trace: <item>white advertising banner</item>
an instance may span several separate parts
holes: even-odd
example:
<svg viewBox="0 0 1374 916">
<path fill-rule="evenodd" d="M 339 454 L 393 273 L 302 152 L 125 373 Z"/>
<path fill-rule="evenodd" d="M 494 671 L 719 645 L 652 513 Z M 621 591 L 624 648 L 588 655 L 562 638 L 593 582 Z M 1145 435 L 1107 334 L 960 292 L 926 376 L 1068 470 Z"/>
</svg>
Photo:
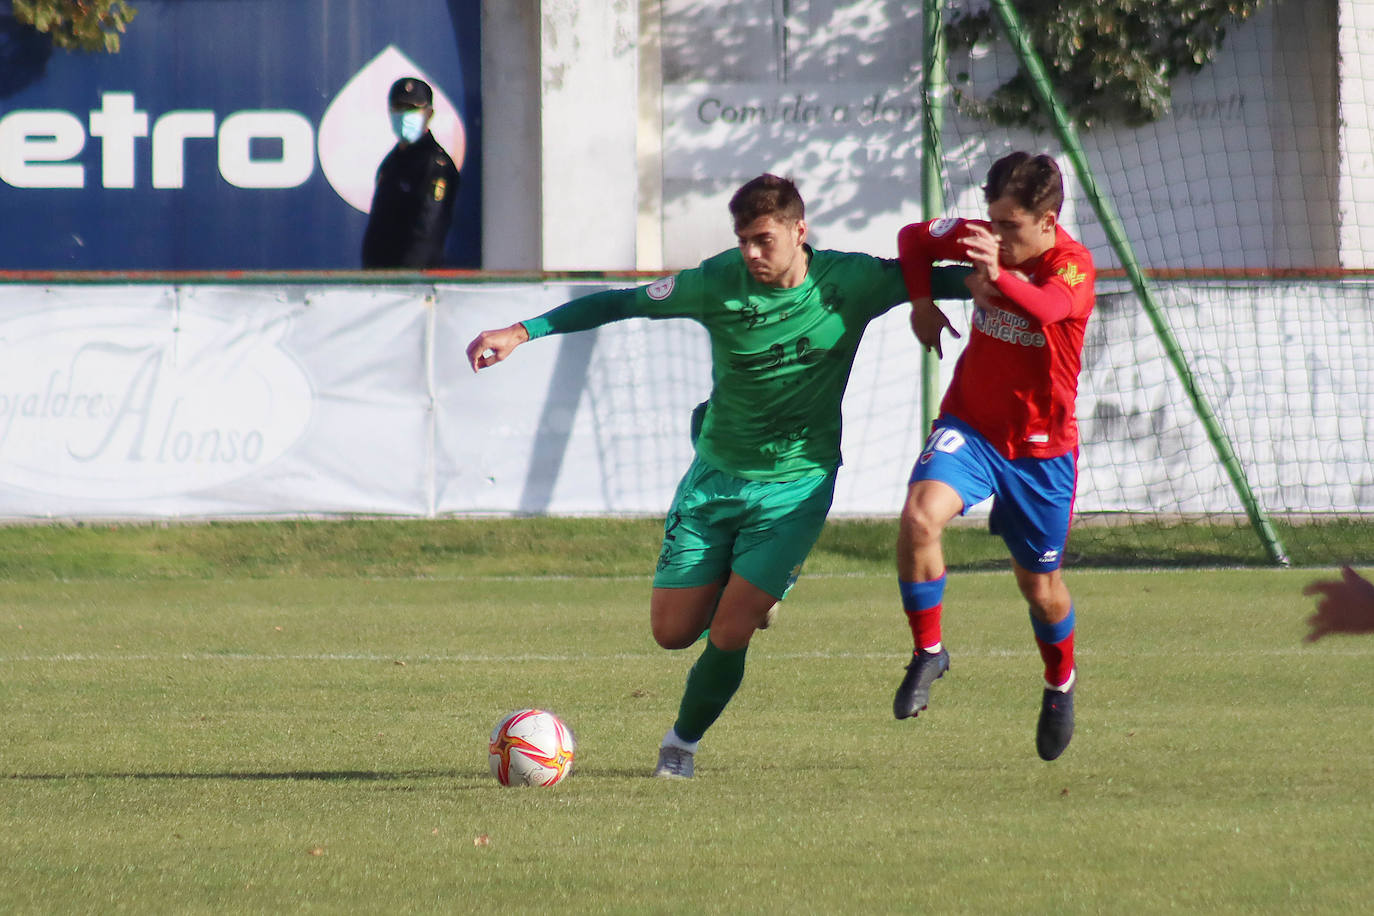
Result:
<svg viewBox="0 0 1374 916">
<path fill-rule="evenodd" d="M 7 285 L 0 309 L 0 519 L 146 519 L 382 515 L 662 513 L 691 457 L 688 426 L 691 409 L 710 394 L 709 350 L 703 329 L 690 322 L 635 319 L 530 343 L 506 362 L 474 376 L 463 351 L 476 332 L 528 318 L 605 284 L 508 282 L 399 286 L 318 282 L 203 285 Z M 1374 389 L 1369 362 L 1374 330 L 1367 284 L 1194 286 L 1168 290 L 1165 310 L 1190 366 L 1268 512 L 1374 512 Z M 1078 506 L 1084 512 L 1232 512 L 1241 507 L 1175 372 L 1132 297 L 1103 294 L 1090 328 L 1078 403 L 1083 439 Z M 834 508 L 837 515 L 896 514 L 921 440 L 918 352 L 900 307 L 873 323 L 861 347 L 845 402 L 844 454 Z M 942 366 L 946 381 L 962 341 L 949 341 Z M 965 308 L 951 304 L 950 319 L 967 336 Z"/>
<path fill-rule="evenodd" d="M 0 498 L 7 517 L 174 517 L 424 511 L 429 474 L 423 456 L 431 420 L 424 361 L 429 310 L 423 292 L 378 288 L 132 286 L 8 287 L 0 319 L 5 383 L 0 398 Z"/>
<path fill-rule="evenodd" d="M 509 360 L 474 375 L 465 361 L 465 346 L 481 329 L 502 327 L 540 313 L 574 295 L 585 294 L 606 286 L 567 288 L 497 285 L 441 289 L 436 317 L 436 488 L 434 510 L 438 513 L 575 514 L 663 512 L 691 458 L 688 426 L 691 409 L 710 394 L 709 358 L 704 332 L 692 322 L 633 319 L 590 331 L 536 340 L 518 350 Z"/>
</svg>

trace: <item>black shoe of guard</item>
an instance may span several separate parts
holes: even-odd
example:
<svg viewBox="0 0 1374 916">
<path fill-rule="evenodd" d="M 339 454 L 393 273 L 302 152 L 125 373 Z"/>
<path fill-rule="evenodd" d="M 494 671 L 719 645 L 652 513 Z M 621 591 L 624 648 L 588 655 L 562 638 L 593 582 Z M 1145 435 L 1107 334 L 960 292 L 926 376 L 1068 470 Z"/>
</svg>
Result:
<svg viewBox="0 0 1374 916">
<path fill-rule="evenodd" d="M 950 662 L 949 652 L 942 647 L 938 653 L 931 653 L 921 650 L 915 652 L 895 695 L 893 707 L 894 715 L 897 719 L 914 717 L 927 708 L 931 685 L 949 670 Z"/>
<path fill-rule="evenodd" d="M 1059 757 L 1070 743 L 1074 729 L 1074 687 L 1070 687 L 1068 691 L 1063 692 L 1049 688 L 1044 689 L 1042 707 L 1036 732 L 1036 745 L 1039 756 L 1046 761 L 1052 761 Z"/>
</svg>

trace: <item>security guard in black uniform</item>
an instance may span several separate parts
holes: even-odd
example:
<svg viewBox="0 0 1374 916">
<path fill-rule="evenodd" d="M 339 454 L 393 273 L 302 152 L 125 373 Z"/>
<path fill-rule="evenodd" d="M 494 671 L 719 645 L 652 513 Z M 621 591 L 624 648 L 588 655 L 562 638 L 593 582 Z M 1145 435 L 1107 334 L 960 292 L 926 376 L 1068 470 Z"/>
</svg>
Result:
<svg viewBox="0 0 1374 916">
<path fill-rule="evenodd" d="M 378 168 L 375 190 L 362 248 L 362 261 L 364 268 L 430 268 L 443 266 L 444 249 L 460 179 L 459 170 L 427 129 L 434 113 L 432 88 L 417 78 L 403 78 L 393 83 L 388 96 L 392 127 L 399 140 Z"/>
</svg>

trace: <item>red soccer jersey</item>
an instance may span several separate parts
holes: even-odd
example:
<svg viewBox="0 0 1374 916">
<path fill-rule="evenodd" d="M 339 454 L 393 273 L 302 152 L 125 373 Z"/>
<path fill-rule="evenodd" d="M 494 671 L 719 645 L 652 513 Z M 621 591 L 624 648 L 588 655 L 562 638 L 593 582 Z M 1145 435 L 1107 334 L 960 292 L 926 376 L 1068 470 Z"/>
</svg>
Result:
<svg viewBox="0 0 1374 916">
<path fill-rule="evenodd" d="M 1075 407 L 1085 329 L 1094 304 L 1095 271 L 1089 251 L 1058 226 L 1052 249 L 1022 264 L 1002 266 L 996 285 L 1001 294 L 988 302 L 975 302 L 971 332 L 941 405 L 941 412 L 973 426 L 1007 459 L 1057 457 L 1077 448 L 1078 432 Z M 984 221 L 942 219 L 905 226 L 898 235 L 899 258 L 911 299 L 930 297 L 930 268 L 935 261 L 969 261 L 964 242 L 970 224 L 990 226 Z M 1013 270 L 1025 275 L 1025 281 L 1011 274 Z"/>
</svg>

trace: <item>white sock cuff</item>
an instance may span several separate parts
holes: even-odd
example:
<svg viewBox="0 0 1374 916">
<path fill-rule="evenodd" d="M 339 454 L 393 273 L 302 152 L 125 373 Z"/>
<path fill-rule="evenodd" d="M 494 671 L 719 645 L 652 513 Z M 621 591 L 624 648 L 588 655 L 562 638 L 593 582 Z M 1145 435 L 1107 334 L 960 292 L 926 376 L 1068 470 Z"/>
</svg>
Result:
<svg viewBox="0 0 1374 916">
<path fill-rule="evenodd" d="M 670 728 L 664 737 L 661 746 L 666 747 L 675 747 L 690 753 L 695 753 L 699 745 L 699 741 L 687 741 L 678 736 L 674 728 Z"/>
<path fill-rule="evenodd" d="M 1056 685 L 1048 684 L 1049 688 L 1062 693 L 1067 693 L 1073 686 L 1076 680 L 1076 666 L 1071 672 L 1066 682 L 1061 685 Z"/>
</svg>

